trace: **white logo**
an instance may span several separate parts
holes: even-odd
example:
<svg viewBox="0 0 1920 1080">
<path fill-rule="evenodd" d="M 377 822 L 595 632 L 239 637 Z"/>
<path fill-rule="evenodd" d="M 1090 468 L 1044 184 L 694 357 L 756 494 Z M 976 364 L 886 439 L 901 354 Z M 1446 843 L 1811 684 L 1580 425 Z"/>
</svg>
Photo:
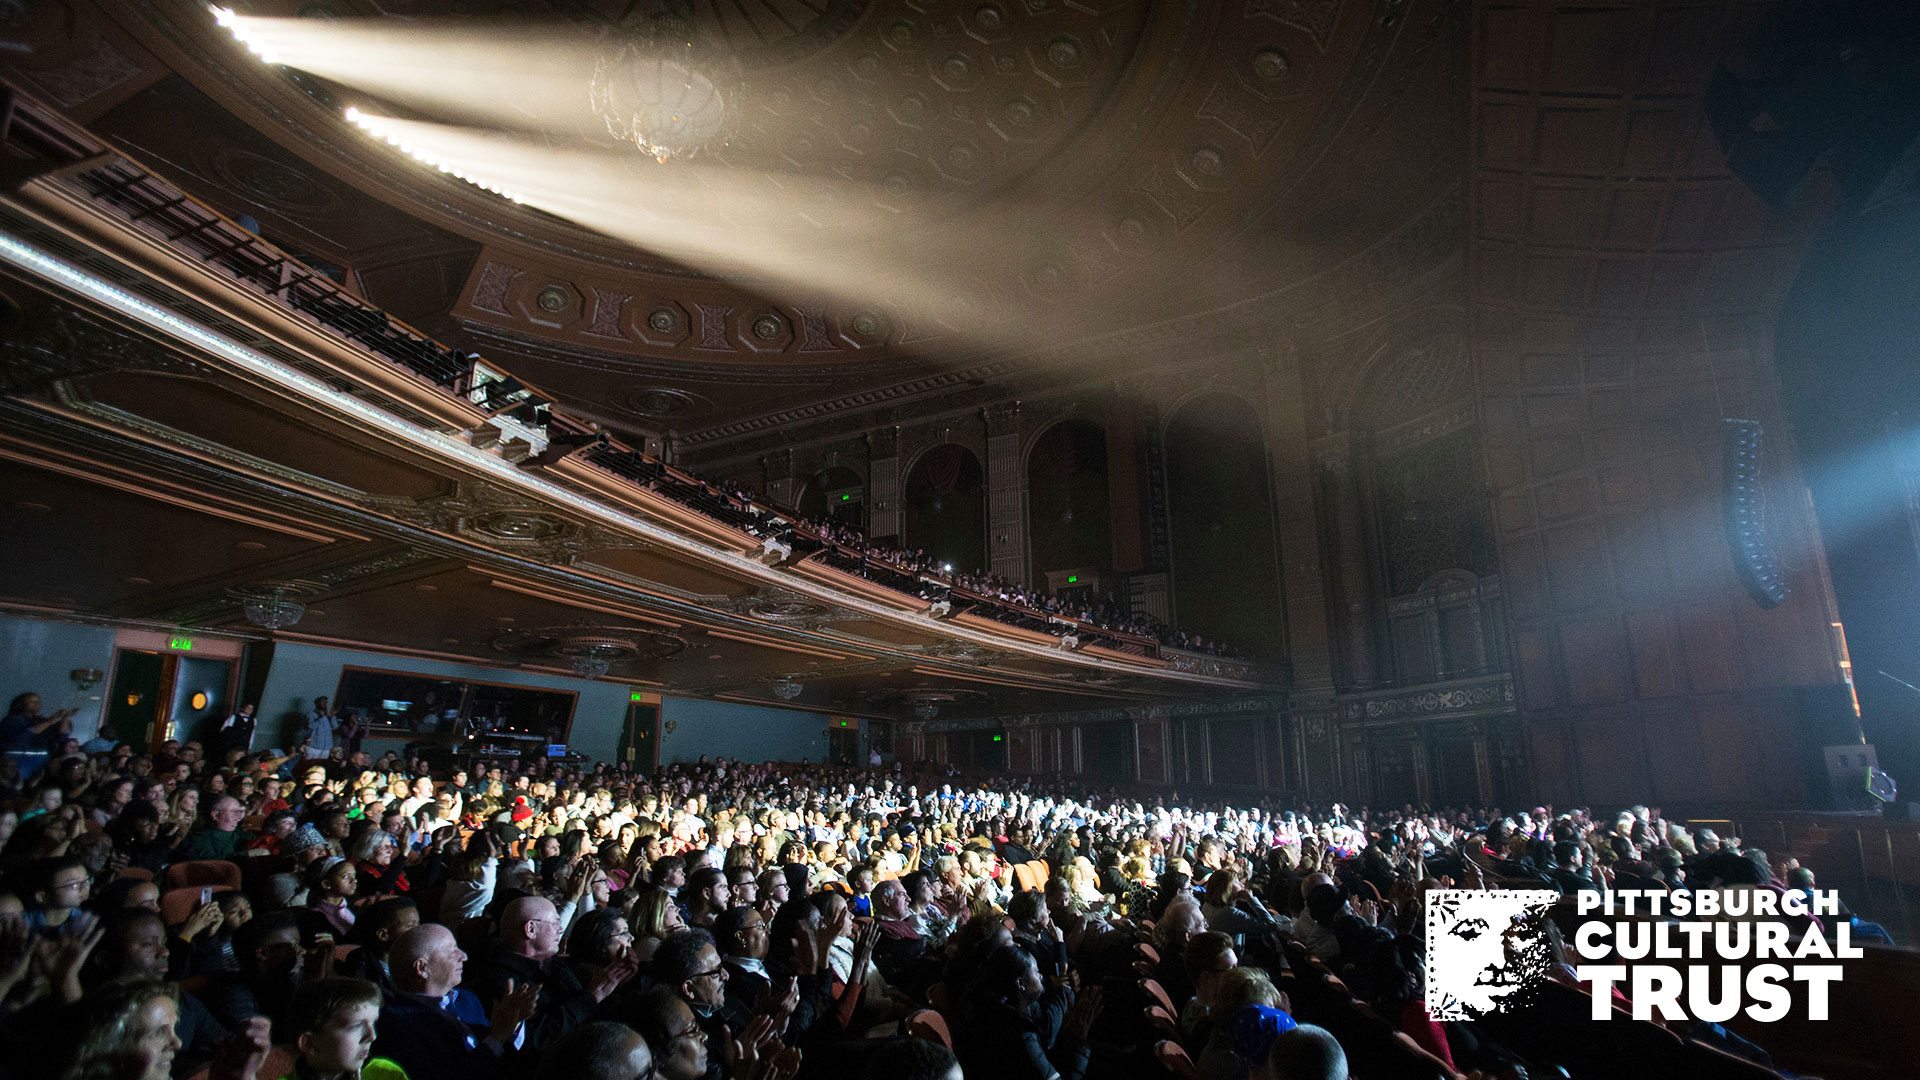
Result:
<svg viewBox="0 0 1920 1080">
<path fill-rule="evenodd" d="M 1435 1020 L 1467 1020 L 1523 1005 L 1547 975 L 1553 961 L 1545 929 L 1546 914 L 1559 898 L 1554 890 L 1481 890 L 1435 889 L 1425 894 L 1425 923 L 1427 947 L 1426 1002 Z"/>
</svg>

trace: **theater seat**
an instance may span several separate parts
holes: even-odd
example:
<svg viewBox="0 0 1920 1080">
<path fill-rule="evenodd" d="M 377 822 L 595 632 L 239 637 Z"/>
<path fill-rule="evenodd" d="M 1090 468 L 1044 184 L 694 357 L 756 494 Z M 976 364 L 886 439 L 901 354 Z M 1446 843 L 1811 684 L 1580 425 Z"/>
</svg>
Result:
<svg viewBox="0 0 1920 1080">
<path fill-rule="evenodd" d="M 1177 1024 L 1171 1014 L 1158 1004 L 1153 1004 L 1142 1010 L 1143 1019 L 1159 1036 L 1169 1039 L 1177 1039 L 1179 1033 Z"/>
<path fill-rule="evenodd" d="M 1155 1044 L 1153 1051 L 1155 1058 L 1166 1070 L 1168 1074 L 1181 1080 L 1199 1080 L 1199 1072 L 1192 1060 L 1183 1048 L 1171 1040 L 1161 1040 Z"/>
<path fill-rule="evenodd" d="M 223 860 L 193 860 L 174 864 L 166 869 L 163 886 L 167 889 L 206 886 L 214 886 L 237 890 L 243 886 L 241 870 L 236 864 Z"/>
<path fill-rule="evenodd" d="M 160 914 L 167 928 L 176 928 L 185 923 L 200 904 L 202 892 L 207 891 L 215 896 L 236 890 L 232 888 L 195 885 L 164 890 L 160 898 Z"/>
<path fill-rule="evenodd" d="M 952 1001 L 951 994 L 946 985 L 940 981 L 930 985 L 927 990 L 927 996 L 928 1002 L 932 1009 L 944 1016 L 950 1016 L 952 1012 Z"/>
<path fill-rule="evenodd" d="M 1170 1015 L 1177 1016 L 1178 1012 L 1170 996 L 1161 984 L 1151 978 L 1143 978 L 1136 984 L 1142 993 L 1163 1009 Z"/>
<path fill-rule="evenodd" d="M 950 1051 L 954 1048 L 951 1033 L 945 1018 L 932 1009 L 923 1009 L 910 1014 L 904 1020 L 904 1030 L 911 1036 L 943 1045 Z"/>
</svg>

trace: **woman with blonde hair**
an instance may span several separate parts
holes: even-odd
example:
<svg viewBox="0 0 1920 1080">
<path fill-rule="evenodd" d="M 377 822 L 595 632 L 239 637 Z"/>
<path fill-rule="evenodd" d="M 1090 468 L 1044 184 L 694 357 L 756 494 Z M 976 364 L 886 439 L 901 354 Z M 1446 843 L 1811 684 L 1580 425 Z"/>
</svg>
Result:
<svg viewBox="0 0 1920 1080">
<path fill-rule="evenodd" d="M 168 798 L 167 810 L 163 818 L 163 826 L 172 826 L 181 837 L 197 828 L 200 792 L 196 786 L 184 785 L 175 790 Z"/>
<path fill-rule="evenodd" d="M 667 935 L 685 926 L 678 909 L 664 889 L 655 888 L 641 892 L 633 901 L 627 912 L 627 921 L 633 939 L 632 954 L 637 961 L 645 963 L 651 960 L 655 951 Z"/>
<path fill-rule="evenodd" d="M 1068 889 L 1069 902 L 1078 904 L 1085 911 L 1101 911 L 1110 906 L 1114 898 L 1107 896 L 1098 886 L 1098 875 L 1091 861 L 1084 855 L 1074 857 L 1069 864 L 1062 868 L 1061 876 Z"/>
</svg>

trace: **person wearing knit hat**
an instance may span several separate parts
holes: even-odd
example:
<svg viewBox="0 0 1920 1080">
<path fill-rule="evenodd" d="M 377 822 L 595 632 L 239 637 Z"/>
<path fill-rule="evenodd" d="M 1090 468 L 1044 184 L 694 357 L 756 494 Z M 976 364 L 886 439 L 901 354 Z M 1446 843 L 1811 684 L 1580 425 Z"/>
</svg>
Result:
<svg viewBox="0 0 1920 1080">
<path fill-rule="evenodd" d="M 281 843 L 283 850 L 295 859 L 296 864 L 302 865 L 316 857 L 316 852 L 325 853 L 328 848 L 328 842 L 312 822 L 301 825 Z"/>
<path fill-rule="evenodd" d="M 1234 1053 L 1247 1068 L 1259 1068 L 1266 1060 L 1273 1041 L 1279 1036 L 1296 1027 L 1296 1021 L 1286 1012 L 1268 1005 L 1244 1005 L 1227 1017 L 1226 1028 Z"/>
</svg>

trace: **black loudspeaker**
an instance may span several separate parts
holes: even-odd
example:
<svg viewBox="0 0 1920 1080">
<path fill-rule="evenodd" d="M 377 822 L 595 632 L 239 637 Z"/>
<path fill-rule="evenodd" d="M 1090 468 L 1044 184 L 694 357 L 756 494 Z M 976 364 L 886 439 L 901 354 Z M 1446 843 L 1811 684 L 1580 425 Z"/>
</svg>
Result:
<svg viewBox="0 0 1920 1080">
<path fill-rule="evenodd" d="M 1766 538 L 1764 523 L 1764 502 L 1759 475 L 1761 425 L 1757 420 L 1722 419 L 1724 521 L 1731 557 L 1740 580 L 1756 603 L 1765 608 L 1775 607 L 1787 598 L 1792 590 L 1779 567 Z"/>
<path fill-rule="evenodd" d="M 1868 793 L 1869 766 L 1838 766 L 1828 749 L 1844 747 L 1857 751 L 1866 749 L 1850 685 L 1842 683 L 1798 688 L 1797 695 L 1797 723 L 1809 808 L 1828 810 L 1864 810 L 1878 806 Z"/>
</svg>

